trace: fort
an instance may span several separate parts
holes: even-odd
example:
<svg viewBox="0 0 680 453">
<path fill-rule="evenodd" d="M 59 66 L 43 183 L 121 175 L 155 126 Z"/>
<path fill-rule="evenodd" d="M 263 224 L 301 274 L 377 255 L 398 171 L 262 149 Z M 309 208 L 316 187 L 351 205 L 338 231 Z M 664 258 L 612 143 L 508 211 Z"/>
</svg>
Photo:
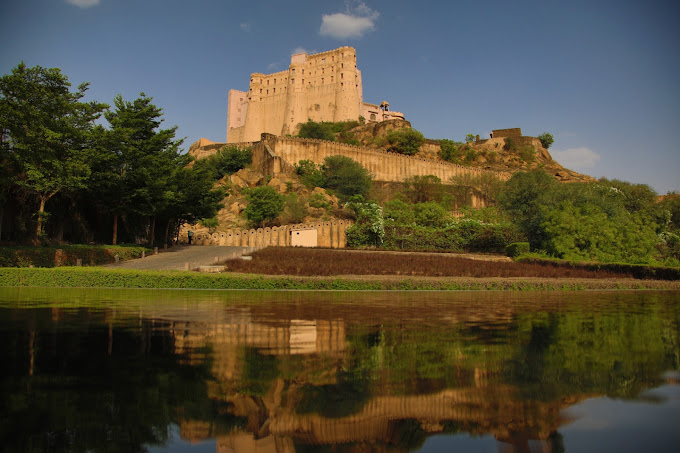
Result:
<svg viewBox="0 0 680 453">
<path fill-rule="evenodd" d="M 295 134 L 300 125 L 310 119 L 317 122 L 325 121 L 334 122 L 364 118 L 371 123 L 392 119 L 404 119 L 403 113 L 390 111 L 388 101 L 377 104 L 363 102 L 361 71 L 357 69 L 356 50 L 351 47 L 342 47 L 337 49 L 316 54 L 298 53 L 291 56 L 291 62 L 288 70 L 271 74 L 255 73 L 251 74 L 248 92 L 232 89 L 228 93 L 227 133 L 226 138 L 227 144 L 259 140 L 261 132 L 279 135 Z"/>
<path fill-rule="evenodd" d="M 377 104 L 363 102 L 361 71 L 357 67 L 356 50 L 350 46 L 315 54 L 299 53 L 292 55 L 288 70 L 271 74 L 251 73 L 248 91 L 229 90 L 226 143 L 215 143 L 203 138 L 192 145 L 189 151 L 197 159 L 209 157 L 228 144 L 252 150 L 252 171 L 260 176 L 247 185 L 258 185 L 265 179 L 281 191 L 282 181 L 296 179 L 295 165 L 305 159 L 321 166 L 327 157 L 339 155 L 351 158 L 370 172 L 374 180 L 386 186 L 407 182 L 412 177 L 434 175 L 444 184 L 458 184 L 462 181 L 507 180 L 514 172 L 541 167 L 561 181 L 582 180 L 589 177 L 565 169 L 553 160 L 538 138 L 523 136 L 520 128 L 493 130 L 488 139 L 475 138 L 462 146 L 474 157 L 464 165 L 448 162 L 440 158 L 441 140 L 425 140 L 417 154 L 410 156 L 391 151 L 385 144 L 390 131 L 412 128 L 402 113 L 391 111 L 387 101 Z M 260 230 L 227 230 L 195 238 L 206 244 L 256 246 L 279 245 L 299 245 L 292 242 L 314 234 L 302 232 L 303 226 L 285 226 L 277 228 Z M 293 136 L 306 121 L 323 122 L 356 121 L 358 125 L 349 129 L 355 144 Z M 333 220 L 332 225 L 318 221 L 316 242 L 318 246 L 345 247 L 345 230 L 350 224 Z M 472 186 L 463 203 L 473 208 L 483 208 L 488 201 L 482 191 Z M 232 199 L 232 213 L 238 217 L 241 208 Z"/>
</svg>

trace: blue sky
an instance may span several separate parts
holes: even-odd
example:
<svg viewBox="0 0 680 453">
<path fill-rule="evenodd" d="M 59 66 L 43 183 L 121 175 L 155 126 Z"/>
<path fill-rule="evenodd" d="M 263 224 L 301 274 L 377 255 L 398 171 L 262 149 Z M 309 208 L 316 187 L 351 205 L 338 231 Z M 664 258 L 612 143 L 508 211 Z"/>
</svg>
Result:
<svg viewBox="0 0 680 453">
<path fill-rule="evenodd" d="M 365 102 L 387 101 L 428 137 L 462 140 L 467 132 L 486 136 L 493 129 L 521 127 L 525 135 L 535 136 L 546 131 L 554 134 L 553 157 L 569 168 L 592 175 L 649 184 L 659 192 L 680 191 L 680 25 L 680 2 L 673 0 L 567 1 L 422 1 L 259 0 L 255 2 L 185 0 L 0 0 L 3 25 L 0 29 L 0 72 L 5 75 L 22 60 L 29 66 L 60 67 L 74 86 L 89 81 L 88 99 L 111 103 L 118 92 L 131 101 L 143 90 L 164 111 L 165 125 L 179 125 L 178 136 L 186 137 L 185 148 L 202 136 L 218 142 L 225 139 L 227 95 L 229 88 L 247 90 L 250 73 L 285 70 L 294 50 L 323 51 L 346 45 L 355 46 L 362 75 Z"/>
</svg>

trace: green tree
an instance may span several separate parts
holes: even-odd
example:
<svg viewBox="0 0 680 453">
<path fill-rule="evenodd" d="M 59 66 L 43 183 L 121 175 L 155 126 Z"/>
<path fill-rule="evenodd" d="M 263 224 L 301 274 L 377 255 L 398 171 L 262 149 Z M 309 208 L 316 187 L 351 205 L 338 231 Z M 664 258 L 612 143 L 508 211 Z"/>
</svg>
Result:
<svg viewBox="0 0 680 453">
<path fill-rule="evenodd" d="M 402 128 L 404 129 L 394 130 L 389 132 L 386 137 L 387 141 L 389 144 L 389 150 L 395 152 L 407 155 L 413 155 L 417 153 L 425 141 L 424 135 L 419 131 L 409 128 Z"/>
<path fill-rule="evenodd" d="M 209 170 L 190 166 L 179 169 L 172 181 L 167 194 L 171 197 L 165 208 L 160 214 L 166 221 L 164 244 L 168 242 L 171 225 L 174 233 L 184 223 L 194 224 L 201 219 L 213 219 L 223 206 L 221 202 L 226 194 L 223 188 L 214 186 L 213 174 Z"/>
<path fill-rule="evenodd" d="M 553 189 L 558 183 L 550 176 L 542 170 L 536 170 L 529 172 L 517 172 L 507 181 L 499 198 L 499 204 L 502 209 L 509 214 L 527 237 L 533 248 L 540 248 L 544 238 L 540 224 L 541 220 L 539 210 L 540 206 L 546 203 Z"/>
<path fill-rule="evenodd" d="M 132 213 L 150 217 L 150 243 L 153 244 L 157 216 L 176 202 L 177 180 L 180 176 L 181 169 L 191 161 L 191 157 L 180 153 L 179 147 L 183 140 L 175 140 L 176 127 L 165 129 L 159 129 L 162 122 L 162 110 L 150 102 L 153 99 L 140 92 L 140 97 L 131 102 L 124 100 L 120 94 L 114 100 L 115 110 L 107 112 L 105 116 L 110 124 L 110 130 L 101 132 L 104 138 L 98 154 L 96 171 L 93 177 L 93 183 L 101 208 L 113 214 L 112 243 L 117 243 L 119 217 L 123 214 Z"/>
<path fill-rule="evenodd" d="M 414 210 L 415 212 L 415 220 L 417 225 L 428 227 L 444 227 L 450 220 L 450 215 L 448 211 L 438 203 L 430 201 L 430 202 L 419 203 L 415 204 Z"/>
<path fill-rule="evenodd" d="M 348 157 L 339 155 L 331 156 L 325 158 L 321 169 L 324 181 L 324 188 L 329 188 L 336 192 L 338 196 L 341 200 L 346 200 L 355 195 L 368 196 L 372 183 L 372 177 L 368 171 L 357 162 Z"/>
<path fill-rule="evenodd" d="M 468 133 L 465 137 L 465 141 L 466 143 L 470 143 L 475 141 L 476 137 L 474 134 Z"/>
<path fill-rule="evenodd" d="M 20 176 L 13 181 L 23 189 L 36 195 L 39 205 L 37 210 L 36 237 L 41 237 L 46 217 L 46 203 L 58 193 L 75 191 L 85 187 L 91 170 L 88 151 L 94 146 L 92 130 L 95 122 L 107 105 L 95 102 L 80 102 L 88 87 L 87 83 L 80 84 L 75 92 L 71 92 L 68 78 L 57 68 L 48 69 L 37 66 L 29 68 L 22 62 L 11 73 L 0 78 L 0 127 L 4 157 L 14 163 Z"/>
<path fill-rule="evenodd" d="M 303 123 L 300 127 L 300 130 L 297 137 L 325 140 L 331 141 L 335 141 L 335 136 L 331 128 L 328 123 L 319 122 L 315 122 L 310 119 L 307 123 Z"/>
<path fill-rule="evenodd" d="M 299 175 L 301 182 L 310 188 L 319 187 L 324 187 L 325 181 L 321 168 L 311 160 L 301 160 L 296 164 L 294 166 L 297 174 Z"/>
<path fill-rule="evenodd" d="M 541 142 L 543 148 L 547 149 L 553 144 L 554 140 L 554 138 L 552 134 L 546 132 L 538 136 L 538 138 Z"/>
<path fill-rule="evenodd" d="M 419 176 L 418 175 L 407 178 L 404 182 L 406 186 L 405 194 L 412 203 L 418 203 L 432 201 L 441 202 L 444 195 L 444 187 L 440 178 L 434 175 L 427 175 Z"/>
<path fill-rule="evenodd" d="M 235 145 L 228 145 L 218 150 L 215 154 L 202 159 L 197 160 L 193 163 L 195 167 L 203 168 L 204 167 L 211 172 L 212 179 L 216 181 L 220 179 L 226 175 L 230 175 L 251 164 L 252 160 L 252 151 L 250 147 L 241 148 Z"/>
<path fill-rule="evenodd" d="M 441 139 L 440 142 L 440 146 L 439 157 L 444 160 L 452 163 L 461 164 L 464 153 L 462 149 L 463 143 L 454 141 L 447 139 Z"/>
<path fill-rule="evenodd" d="M 345 206 L 355 213 L 355 222 L 347 231 L 347 240 L 349 246 L 363 246 L 367 245 L 374 246 L 379 246 L 384 242 L 385 236 L 385 221 L 382 207 L 374 201 L 365 202 L 364 197 L 360 195 L 353 195 Z"/>
<path fill-rule="evenodd" d="M 391 222 L 400 226 L 406 226 L 415 224 L 415 217 L 413 205 L 398 199 L 395 199 L 385 204 L 384 213 L 385 219 L 391 219 Z"/>
<path fill-rule="evenodd" d="M 262 186 L 247 190 L 246 196 L 248 203 L 244 211 L 245 216 L 254 227 L 260 225 L 264 227 L 265 223 L 274 219 L 283 211 L 285 201 L 283 196 L 276 191 L 276 189 L 270 186 Z"/>
</svg>

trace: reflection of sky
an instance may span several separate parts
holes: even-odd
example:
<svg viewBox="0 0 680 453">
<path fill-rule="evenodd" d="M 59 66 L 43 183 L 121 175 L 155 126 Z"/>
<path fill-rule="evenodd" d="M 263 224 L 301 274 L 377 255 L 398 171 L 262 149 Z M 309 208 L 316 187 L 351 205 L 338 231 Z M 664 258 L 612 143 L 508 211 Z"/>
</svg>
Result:
<svg viewBox="0 0 680 453">
<path fill-rule="evenodd" d="M 484 453 L 498 453 L 497 443 L 493 436 L 487 435 L 479 437 L 474 437 L 464 434 L 458 435 L 436 435 L 428 438 L 421 449 L 415 451 L 424 453 L 451 452 Z"/>
<path fill-rule="evenodd" d="M 678 426 L 680 419 L 680 386 L 665 385 L 641 395 L 642 400 L 635 401 L 617 400 L 604 397 L 587 400 L 568 409 L 566 414 L 576 419 L 573 423 L 560 429 L 567 452 L 636 452 L 645 451 L 659 453 L 667 452 L 674 453 L 680 450 L 680 430 Z"/>
<path fill-rule="evenodd" d="M 150 453 L 184 453 L 188 452 L 193 453 L 217 453 L 217 440 L 214 438 L 207 439 L 203 441 L 192 443 L 186 440 L 181 439 L 179 426 L 173 423 L 170 427 L 170 434 L 167 446 L 157 446 L 147 447 L 149 452 Z"/>
</svg>

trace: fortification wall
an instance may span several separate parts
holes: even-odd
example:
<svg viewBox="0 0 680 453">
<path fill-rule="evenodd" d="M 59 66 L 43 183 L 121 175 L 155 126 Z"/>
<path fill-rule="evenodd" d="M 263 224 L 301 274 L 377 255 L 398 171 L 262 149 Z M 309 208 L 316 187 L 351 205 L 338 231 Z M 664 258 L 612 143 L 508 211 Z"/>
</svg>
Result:
<svg viewBox="0 0 680 453">
<path fill-rule="evenodd" d="M 300 230 L 317 229 L 317 247 L 338 248 L 343 248 L 347 245 L 346 231 L 354 222 L 341 220 L 336 222 L 318 222 L 254 229 L 233 229 L 211 233 L 196 233 L 193 238 L 193 242 L 198 245 L 213 245 L 255 247 L 280 246 L 291 246 L 292 231 Z M 180 239 L 180 243 L 187 243 L 187 238 L 185 233 Z"/>
<path fill-rule="evenodd" d="M 341 155 L 346 156 L 358 162 L 372 174 L 377 181 L 389 181 L 402 182 L 413 176 L 436 175 L 446 184 L 453 176 L 464 175 L 477 176 L 490 173 L 501 179 L 507 179 L 507 174 L 449 163 L 435 161 L 357 146 L 321 140 L 295 138 L 297 137 L 277 137 L 270 135 L 263 135 L 263 142 L 267 144 L 274 155 L 279 157 L 289 165 L 280 164 L 280 171 L 285 173 L 291 171 L 293 165 L 301 160 L 310 160 L 318 164 L 322 164 L 325 158 L 334 155 Z M 265 173 L 274 176 L 278 173 Z M 270 165 L 267 169 L 276 167 Z"/>
</svg>

